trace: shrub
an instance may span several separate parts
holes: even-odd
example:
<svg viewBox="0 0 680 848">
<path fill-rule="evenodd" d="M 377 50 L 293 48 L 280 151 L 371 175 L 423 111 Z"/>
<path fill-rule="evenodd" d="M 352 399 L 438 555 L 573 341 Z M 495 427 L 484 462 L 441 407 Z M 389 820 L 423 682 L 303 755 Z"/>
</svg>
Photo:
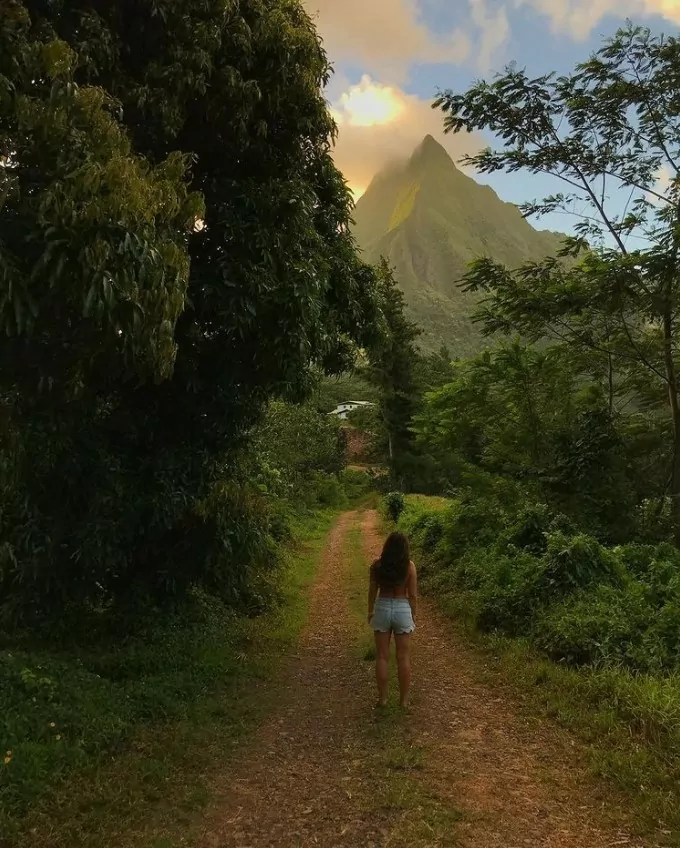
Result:
<svg viewBox="0 0 680 848">
<path fill-rule="evenodd" d="M 393 491 L 384 496 L 384 504 L 387 515 L 392 522 L 397 523 L 405 508 L 405 499 L 403 494 L 399 492 Z"/>
<path fill-rule="evenodd" d="M 547 551 L 549 534 L 555 532 L 561 532 L 568 534 L 576 532 L 569 518 L 552 510 L 545 504 L 534 504 L 523 507 L 514 518 L 510 520 L 506 530 L 502 533 L 499 539 L 499 551 L 506 544 L 518 549 L 540 556 Z"/>
<path fill-rule="evenodd" d="M 500 630 L 510 635 L 518 635 L 528 632 L 532 618 L 540 607 L 542 590 L 545 577 L 545 563 L 527 553 L 500 556 L 490 550 L 485 551 L 475 550 L 467 555 L 458 567 L 456 579 L 458 584 L 475 593 L 474 617 L 476 626 L 483 631 Z"/>
<path fill-rule="evenodd" d="M 409 503 L 402 516 L 400 523 L 411 540 L 413 545 L 429 555 L 434 553 L 444 534 L 447 519 L 448 511 L 430 511 L 422 505 L 414 505 Z"/>
<path fill-rule="evenodd" d="M 337 507 L 345 504 L 347 500 L 345 490 L 340 480 L 336 475 L 317 472 L 311 476 L 309 483 L 312 495 L 318 504 L 324 507 Z"/>
<path fill-rule="evenodd" d="M 667 542 L 655 546 L 631 544 L 608 549 L 591 536 L 573 532 L 569 521 L 543 505 L 529 504 L 514 510 L 492 498 L 468 498 L 463 502 L 409 497 L 401 523 L 419 550 L 427 555 L 428 571 L 425 585 L 437 590 L 452 613 L 464 615 L 481 631 L 498 631 L 511 636 L 526 636 L 553 660 L 576 666 L 624 667 L 636 672 L 666 673 L 680 669 L 680 552 Z"/>
<path fill-rule="evenodd" d="M 651 655 L 645 643 L 645 633 L 654 613 L 645 588 L 641 583 L 630 582 L 625 589 L 602 585 L 583 591 L 552 607 L 541 615 L 534 628 L 534 641 L 551 659 L 577 665 L 623 665 L 636 670 L 647 670 L 664 664 L 662 658 Z"/>
<path fill-rule="evenodd" d="M 0 771 L 0 828 L 26 811 L 56 779 L 108 753 L 116 752 L 133 728 L 144 722 L 187 718 L 196 699 L 215 686 L 216 681 L 238 668 L 239 639 L 246 626 L 225 604 L 200 592 L 191 591 L 178 611 L 146 621 L 146 630 L 109 646 L 91 638 L 72 654 L 31 647 L 27 649 L 0 650 L 0 733 L 4 752 L 11 750 L 11 762 Z"/>
<path fill-rule="evenodd" d="M 547 584 L 546 588 L 551 592 L 564 593 L 586 588 L 597 583 L 621 583 L 625 576 L 625 568 L 612 551 L 606 549 L 592 537 L 581 534 L 570 537 L 560 531 L 549 535 L 545 560 L 546 564 L 545 577 Z"/>
<path fill-rule="evenodd" d="M 373 478 L 367 471 L 348 468 L 341 473 L 340 478 L 345 492 L 350 501 L 353 501 L 362 498 L 375 490 L 375 486 Z"/>
<path fill-rule="evenodd" d="M 471 499 L 457 504 L 448 512 L 444 532 L 439 547 L 440 556 L 448 562 L 454 563 L 468 550 L 474 547 L 484 547 L 495 542 L 504 525 L 504 516 L 502 510 L 494 501 L 482 499 Z"/>
</svg>

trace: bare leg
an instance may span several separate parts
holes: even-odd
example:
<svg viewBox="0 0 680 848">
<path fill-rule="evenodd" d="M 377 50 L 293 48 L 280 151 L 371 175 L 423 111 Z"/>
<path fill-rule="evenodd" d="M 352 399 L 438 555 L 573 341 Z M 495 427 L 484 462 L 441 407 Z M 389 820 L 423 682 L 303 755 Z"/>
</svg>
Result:
<svg viewBox="0 0 680 848">
<path fill-rule="evenodd" d="M 410 644 L 411 634 L 395 635 L 398 674 L 400 693 L 400 705 L 404 707 L 408 706 L 408 701 L 411 682 L 411 673 Z"/>
<path fill-rule="evenodd" d="M 381 707 L 387 705 L 388 691 L 388 676 L 389 652 L 391 632 L 384 633 L 375 631 L 376 657 L 376 679 L 378 688 L 379 696 L 378 702 Z"/>
</svg>

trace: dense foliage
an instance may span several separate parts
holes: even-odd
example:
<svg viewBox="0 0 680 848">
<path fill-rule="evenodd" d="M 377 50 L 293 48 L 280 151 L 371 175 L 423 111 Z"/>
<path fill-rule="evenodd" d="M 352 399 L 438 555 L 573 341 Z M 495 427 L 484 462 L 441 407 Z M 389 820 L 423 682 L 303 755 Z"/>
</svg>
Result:
<svg viewBox="0 0 680 848">
<path fill-rule="evenodd" d="M 239 732 L 245 715 L 224 716 L 225 697 L 247 674 L 259 676 L 289 644 L 301 624 L 302 584 L 310 578 L 298 556 L 294 570 L 289 569 L 292 548 L 320 528 L 326 531 L 336 510 L 365 495 L 371 484 L 366 475 L 344 471 L 344 445 L 336 422 L 308 407 L 273 402 L 252 432 L 230 480 L 214 487 L 212 505 L 230 556 L 225 569 L 225 553 L 216 558 L 211 539 L 188 527 L 182 540 L 188 561 L 204 556 L 201 587 L 192 586 L 175 605 L 153 604 L 144 596 L 132 610 L 116 608 L 108 614 L 71 617 L 62 631 L 53 626 L 45 636 L 38 629 L 0 632 L 0 734 L 5 762 L 0 770 L 0 831 L 7 838 L 22 826 L 23 817 L 61 779 L 123 751 L 145 724 L 181 720 L 191 725 L 208 719 L 200 710 L 220 711 L 220 734 Z M 205 703 L 222 686 L 219 707 Z M 243 713 L 253 713 L 256 704 L 244 701 Z M 235 691 L 230 698 L 243 700 Z"/>
<path fill-rule="evenodd" d="M 428 395 L 421 411 L 413 422 L 420 447 L 435 463 L 440 491 L 449 492 L 468 487 L 484 492 L 484 478 L 497 476 L 520 485 L 524 497 L 534 497 L 569 515 L 578 524 L 603 539 L 622 541 L 641 535 L 654 538 L 669 531 L 663 524 L 665 469 L 664 430 L 655 413 L 633 408 L 617 416 L 611 414 L 601 387 L 586 380 L 567 348 L 557 346 L 539 349 L 516 342 L 490 351 L 473 361 L 455 365 L 456 379 Z M 648 501 L 657 508 L 659 521 L 655 523 L 644 505 Z"/>
<path fill-rule="evenodd" d="M 680 613 L 680 555 L 672 544 L 643 545 L 634 543 L 609 549 L 576 528 L 566 517 L 540 504 L 502 504 L 496 496 L 471 500 L 464 499 L 436 508 L 410 503 L 402 521 L 416 543 L 428 556 L 430 579 L 440 591 L 450 592 L 457 610 L 483 631 L 496 630 L 512 636 L 526 636 L 553 660 L 578 665 L 625 667 L 633 671 L 663 673 L 680 671 L 680 645 L 675 624 Z"/>
<path fill-rule="evenodd" d="M 300 399 L 309 391 L 319 370 L 342 371 L 351 364 L 357 345 L 372 342 L 379 324 L 373 270 L 359 263 L 349 230 L 351 197 L 331 158 L 334 127 L 321 91 L 331 70 L 309 16 L 296 0 L 169 2 L 25 2 L 7 0 L 0 25 L 0 393 L 2 408 L 0 471 L 0 620 L 13 622 L 137 602 L 141 596 L 174 597 L 198 582 L 239 603 L 249 567 L 266 558 L 249 481 L 240 471 L 241 444 L 271 396 Z"/>
</svg>

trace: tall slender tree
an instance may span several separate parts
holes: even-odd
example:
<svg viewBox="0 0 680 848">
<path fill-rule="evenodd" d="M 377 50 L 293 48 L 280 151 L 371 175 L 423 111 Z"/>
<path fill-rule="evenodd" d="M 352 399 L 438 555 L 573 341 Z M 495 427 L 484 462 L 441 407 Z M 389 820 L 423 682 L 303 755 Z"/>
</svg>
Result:
<svg viewBox="0 0 680 848">
<path fill-rule="evenodd" d="M 396 479 L 403 478 L 405 460 L 413 449 L 413 436 L 410 429 L 411 421 L 416 410 L 418 401 L 417 365 L 418 355 L 416 340 L 420 334 L 418 327 L 406 317 L 404 296 L 387 261 L 383 259 L 378 268 L 378 290 L 384 321 L 384 334 L 370 350 L 368 373 L 369 378 L 380 390 L 380 408 L 386 435 L 390 465 Z"/>
</svg>

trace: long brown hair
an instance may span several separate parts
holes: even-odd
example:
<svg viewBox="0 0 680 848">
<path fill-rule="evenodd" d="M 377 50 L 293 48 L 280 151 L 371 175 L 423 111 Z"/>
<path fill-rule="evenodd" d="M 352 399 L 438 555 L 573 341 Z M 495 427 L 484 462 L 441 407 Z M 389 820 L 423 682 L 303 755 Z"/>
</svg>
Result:
<svg viewBox="0 0 680 848">
<path fill-rule="evenodd" d="M 393 532 L 388 537 L 384 544 L 381 556 L 373 565 L 375 578 L 380 588 L 388 590 L 397 588 L 404 585 L 407 579 L 410 561 L 410 548 L 407 536 L 400 532 Z"/>
</svg>

